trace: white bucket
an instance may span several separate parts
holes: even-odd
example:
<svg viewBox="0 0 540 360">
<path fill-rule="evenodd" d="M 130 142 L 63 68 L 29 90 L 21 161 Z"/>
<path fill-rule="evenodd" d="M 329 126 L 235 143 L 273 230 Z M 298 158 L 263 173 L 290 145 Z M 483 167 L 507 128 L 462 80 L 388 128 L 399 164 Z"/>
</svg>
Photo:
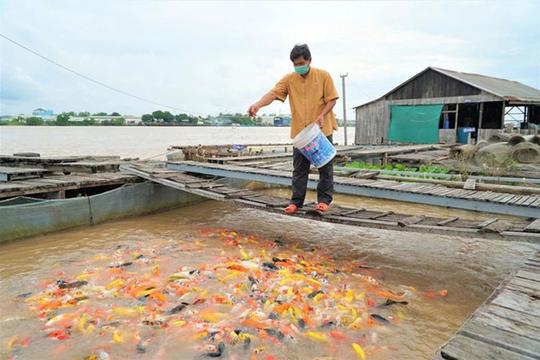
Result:
<svg viewBox="0 0 540 360">
<path fill-rule="evenodd" d="M 301 131 L 293 140 L 293 146 L 299 150 L 315 167 L 319 168 L 325 165 L 333 159 L 336 154 L 336 150 L 332 144 L 320 130 L 319 126 L 315 122 Z"/>
</svg>

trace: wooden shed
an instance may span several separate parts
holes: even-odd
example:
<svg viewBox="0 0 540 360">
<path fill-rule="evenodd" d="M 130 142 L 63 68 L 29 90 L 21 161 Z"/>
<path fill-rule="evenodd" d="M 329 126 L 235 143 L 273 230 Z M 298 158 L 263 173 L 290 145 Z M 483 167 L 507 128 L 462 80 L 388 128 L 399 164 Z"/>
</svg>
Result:
<svg viewBox="0 0 540 360">
<path fill-rule="evenodd" d="M 355 107 L 356 115 L 356 127 L 355 144 L 378 144 L 391 142 L 430 143 L 454 143 L 487 139 L 494 133 L 500 132 L 504 128 L 505 116 L 516 107 L 522 112 L 521 129 L 526 129 L 540 123 L 540 90 L 517 82 L 477 74 L 465 73 L 432 67 L 428 67 L 381 97 L 365 104 Z"/>
</svg>

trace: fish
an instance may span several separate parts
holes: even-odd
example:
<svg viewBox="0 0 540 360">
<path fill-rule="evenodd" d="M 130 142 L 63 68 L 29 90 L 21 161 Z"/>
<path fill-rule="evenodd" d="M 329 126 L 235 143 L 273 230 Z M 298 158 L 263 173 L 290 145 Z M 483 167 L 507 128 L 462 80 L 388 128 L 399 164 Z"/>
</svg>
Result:
<svg viewBox="0 0 540 360">
<path fill-rule="evenodd" d="M 208 357 L 220 357 L 222 356 L 224 351 L 225 351 L 225 344 L 224 342 L 220 342 L 217 346 L 215 350 L 216 351 L 209 352 L 205 354 L 204 355 Z"/>
<path fill-rule="evenodd" d="M 57 284 L 60 289 L 68 289 L 80 287 L 88 284 L 88 282 L 83 280 L 79 280 L 72 282 L 67 282 L 63 280 L 59 280 L 58 279 Z"/>
<path fill-rule="evenodd" d="M 376 321 L 383 324 L 388 324 L 389 322 L 389 320 L 388 320 L 382 316 L 377 314 L 370 314 L 370 318 L 371 318 Z"/>
<path fill-rule="evenodd" d="M 129 266 L 133 264 L 133 262 L 129 261 L 131 262 L 126 262 L 115 265 L 110 265 L 109 268 L 120 268 Z"/>
<path fill-rule="evenodd" d="M 313 340 L 316 340 L 322 342 L 327 342 L 328 340 L 328 339 L 324 333 L 316 332 L 312 331 L 308 331 L 306 334 L 307 336 Z"/>
<path fill-rule="evenodd" d="M 397 304 L 404 305 L 408 305 L 408 302 L 406 301 L 396 301 L 391 299 L 387 299 L 385 303 L 378 305 L 378 307 L 383 307 L 392 305 Z"/>
<path fill-rule="evenodd" d="M 270 262 L 263 262 L 262 265 L 263 270 L 270 271 L 274 271 L 279 269 L 274 263 Z"/>
<path fill-rule="evenodd" d="M 364 351 L 362 347 L 358 344 L 356 343 L 352 343 L 352 347 L 357 356 L 358 359 L 361 360 L 366 360 L 366 356 Z"/>
<path fill-rule="evenodd" d="M 268 335 L 276 337 L 279 341 L 283 340 L 285 336 L 281 331 L 268 328 L 263 329 L 265 330 Z"/>
<path fill-rule="evenodd" d="M 26 298 L 30 296 L 31 294 L 32 296 L 32 292 L 25 292 L 27 293 L 23 293 L 16 296 L 18 298 Z"/>
<path fill-rule="evenodd" d="M 325 293 L 321 290 L 317 290 L 312 292 L 306 296 L 311 299 L 312 299 L 316 296 L 320 294 L 324 294 Z"/>
</svg>

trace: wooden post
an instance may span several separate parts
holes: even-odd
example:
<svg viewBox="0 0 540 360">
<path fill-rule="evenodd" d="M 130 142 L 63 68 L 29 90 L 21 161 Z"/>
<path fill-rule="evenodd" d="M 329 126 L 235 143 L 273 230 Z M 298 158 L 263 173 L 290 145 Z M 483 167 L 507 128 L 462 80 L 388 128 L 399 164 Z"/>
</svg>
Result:
<svg viewBox="0 0 540 360">
<path fill-rule="evenodd" d="M 501 120 L 500 129 L 504 129 L 505 113 L 505 101 L 502 101 L 502 107 L 501 112 L 502 116 Z"/>
<path fill-rule="evenodd" d="M 455 118 L 454 135 L 454 143 L 457 143 L 457 129 L 458 123 L 459 107 L 459 103 L 457 103 L 456 106 Z"/>
<path fill-rule="evenodd" d="M 478 142 L 481 138 L 481 133 L 483 118 L 483 112 L 484 102 L 480 103 L 479 114 L 478 126 L 477 133 L 477 137 L 476 141 Z"/>
</svg>

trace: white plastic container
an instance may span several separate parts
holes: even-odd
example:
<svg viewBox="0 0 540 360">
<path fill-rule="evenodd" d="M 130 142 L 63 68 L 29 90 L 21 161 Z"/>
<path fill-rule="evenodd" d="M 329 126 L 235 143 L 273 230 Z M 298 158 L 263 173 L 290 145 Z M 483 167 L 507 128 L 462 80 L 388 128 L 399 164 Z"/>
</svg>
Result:
<svg viewBox="0 0 540 360">
<path fill-rule="evenodd" d="M 335 157 L 336 153 L 336 149 L 332 144 L 320 130 L 318 124 L 313 123 L 301 131 L 293 140 L 293 146 L 301 151 L 301 152 L 315 167 L 319 168 L 325 165 Z"/>
</svg>

